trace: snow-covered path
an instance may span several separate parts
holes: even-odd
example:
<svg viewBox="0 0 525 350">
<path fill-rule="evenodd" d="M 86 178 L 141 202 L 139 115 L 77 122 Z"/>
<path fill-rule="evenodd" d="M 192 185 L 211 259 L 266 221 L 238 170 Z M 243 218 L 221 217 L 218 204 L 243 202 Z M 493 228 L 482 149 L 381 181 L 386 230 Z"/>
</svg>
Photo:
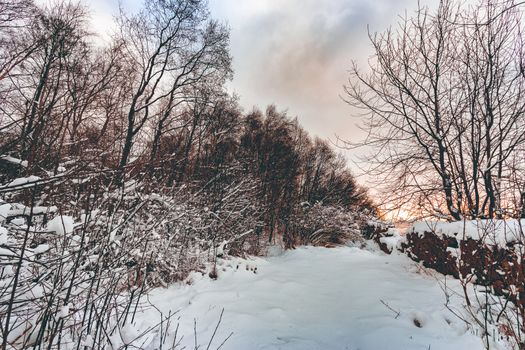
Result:
<svg viewBox="0 0 525 350">
<path fill-rule="evenodd" d="M 216 349 L 229 334 L 234 333 L 221 349 L 247 350 L 254 349 L 350 349 L 354 350 L 419 349 L 423 350 L 454 349 L 484 349 L 481 340 L 475 336 L 444 306 L 445 296 L 437 281 L 431 276 L 420 271 L 417 265 L 400 255 L 387 256 L 381 253 L 346 247 L 330 249 L 308 247 L 286 252 L 278 256 L 248 262 L 241 260 L 223 261 L 224 272 L 221 267 L 218 281 L 211 280 L 207 277 L 196 278 L 191 285 L 176 285 L 164 290 L 157 290 L 149 299 L 165 314 L 170 310 L 181 310 L 179 334 L 185 334 L 182 344 L 194 350 L 194 316 L 197 322 L 198 343 L 201 349 L 206 349 L 222 309 L 225 309 L 222 322 L 210 349 Z M 140 319 L 151 320 L 156 319 L 152 310 Z M 461 300 L 452 298 L 452 304 L 459 305 Z M 448 287 L 457 285 L 455 281 L 447 281 Z"/>
</svg>

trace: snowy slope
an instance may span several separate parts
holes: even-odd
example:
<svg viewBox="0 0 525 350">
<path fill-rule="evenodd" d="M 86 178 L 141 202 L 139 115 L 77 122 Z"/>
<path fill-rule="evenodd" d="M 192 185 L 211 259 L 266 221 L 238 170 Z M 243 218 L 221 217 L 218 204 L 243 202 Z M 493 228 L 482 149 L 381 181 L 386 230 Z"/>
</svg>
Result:
<svg viewBox="0 0 525 350">
<path fill-rule="evenodd" d="M 192 285 L 175 285 L 167 289 L 154 291 L 149 300 L 166 315 L 171 310 L 180 310 L 178 334 L 185 334 L 181 345 L 194 350 L 194 317 L 196 317 L 197 341 L 201 349 L 206 349 L 222 309 L 225 309 L 222 322 L 210 348 L 215 350 L 232 331 L 232 336 L 221 349 L 243 350 L 248 349 L 359 349 L 363 350 L 392 349 L 470 349 L 484 349 L 481 339 L 477 337 L 444 306 L 445 296 L 437 280 L 405 257 L 400 255 L 387 256 L 382 253 L 346 247 L 331 249 L 306 247 L 265 259 L 258 259 L 248 262 L 241 260 L 223 261 L 225 272 L 221 266 L 218 280 L 195 276 Z M 159 319 L 158 312 L 150 309 L 140 316 L 139 329 Z M 452 307 L 460 308 L 461 299 L 452 296 Z M 448 287 L 458 288 L 456 281 L 447 281 Z"/>
</svg>

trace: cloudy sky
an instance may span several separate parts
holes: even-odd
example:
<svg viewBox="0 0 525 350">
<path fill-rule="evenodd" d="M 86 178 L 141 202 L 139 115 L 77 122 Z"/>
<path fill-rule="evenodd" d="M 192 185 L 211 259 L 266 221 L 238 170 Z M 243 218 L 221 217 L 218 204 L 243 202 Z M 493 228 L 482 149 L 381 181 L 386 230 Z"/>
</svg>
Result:
<svg viewBox="0 0 525 350">
<path fill-rule="evenodd" d="M 235 76 L 231 88 L 240 95 L 242 105 L 246 108 L 256 105 L 263 108 L 268 104 L 274 103 L 281 109 L 287 109 L 290 116 L 298 117 L 302 125 L 313 134 L 336 141 L 336 135 L 346 139 L 360 138 L 361 134 L 356 126 L 359 121 L 352 109 L 341 100 L 342 86 L 346 83 L 351 60 L 357 60 L 364 68 L 371 51 L 367 34 L 367 24 L 372 32 L 381 31 L 394 24 L 405 11 L 414 12 L 418 0 L 217 0 L 209 0 L 213 15 L 228 22 L 231 28 L 231 45 L 234 62 Z M 430 0 L 422 3 L 437 3 L 439 0 Z M 347 154 L 352 158 L 354 151 Z"/>
<path fill-rule="evenodd" d="M 351 60 L 355 59 L 364 64 L 371 52 L 367 37 L 367 24 L 372 31 L 385 29 L 390 23 L 395 23 L 397 15 L 404 13 L 405 9 L 416 4 L 416 0 L 280 0 L 254 0 L 250 1 L 228 0 L 211 0 L 210 5 L 214 16 L 227 21 L 231 28 L 231 43 L 235 73 L 232 89 L 240 95 L 242 105 L 248 108 L 254 105 L 263 107 L 273 102 L 280 109 L 287 109 L 290 116 L 298 117 L 302 125 L 313 134 L 334 140 L 336 135 L 350 139 L 360 136 L 355 125 L 359 120 L 352 117 L 352 110 L 340 98 L 347 79 Z"/>
<path fill-rule="evenodd" d="M 399 15 L 414 11 L 418 0 L 216 0 L 209 0 L 212 16 L 228 23 L 231 28 L 231 46 L 235 76 L 230 85 L 231 90 L 240 96 L 242 106 L 249 111 L 254 105 L 264 109 L 269 104 L 276 104 L 280 110 L 287 110 L 290 116 L 299 118 L 302 125 L 314 135 L 335 141 L 336 135 L 345 139 L 354 140 L 362 135 L 355 125 L 359 122 L 355 112 L 341 100 L 342 86 L 346 83 L 351 60 L 356 59 L 364 68 L 371 51 L 367 36 L 367 24 L 372 32 L 385 30 L 389 25 L 395 24 Z M 103 35 L 111 28 L 112 16 L 117 12 L 118 0 L 81 0 L 92 9 L 94 29 Z M 132 12 L 140 7 L 141 0 L 121 0 L 122 6 Z M 427 0 L 422 3 L 436 4 L 439 0 Z M 346 154 L 352 159 L 357 151 L 350 151 Z"/>
</svg>

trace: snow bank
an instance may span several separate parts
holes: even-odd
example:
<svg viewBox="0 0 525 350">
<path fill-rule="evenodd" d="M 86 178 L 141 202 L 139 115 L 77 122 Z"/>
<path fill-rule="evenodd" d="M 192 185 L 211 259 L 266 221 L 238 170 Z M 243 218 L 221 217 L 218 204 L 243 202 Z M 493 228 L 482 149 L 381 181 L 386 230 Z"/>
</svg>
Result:
<svg viewBox="0 0 525 350">
<path fill-rule="evenodd" d="M 25 216 L 31 215 L 31 213 L 34 215 L 50 214 L 58 212 L 58 208 L 55 206 L 46 207 L 48 206 L 39 206 L 29 207 L 22 204 L 4 204 L 0 206 L 0 222 L 1 222 L 10 217 Z"/>
<path fill-rule="evenodd" d="M 525 220 L 513 220 L 477 220 L 454 222 L 448 222 L 426 221 L 416 223 L 406 232 L 423 234 L 425 232 L 430 232 L 435 234 L 442 238 L 445 237 L 453 237 L 459 240 L 471 239 L 481 241 L 488 245 L 506 246 L 506 245 L 518 242 L 523 242 L 524 238 Z"/>
</svg>

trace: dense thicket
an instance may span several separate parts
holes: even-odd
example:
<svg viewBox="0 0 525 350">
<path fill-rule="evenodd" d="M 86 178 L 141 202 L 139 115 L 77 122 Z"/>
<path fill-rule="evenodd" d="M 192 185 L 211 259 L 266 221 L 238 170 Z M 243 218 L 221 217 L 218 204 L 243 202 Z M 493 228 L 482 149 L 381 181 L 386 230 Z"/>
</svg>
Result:
<svg viewBox="0 0 525 350">
<path fill-rule="evenodd" d="M 290 248 L 298 244 L 336 244 L 359 238 L 359 222 L 375 211 L 364 190 L 357 185 L 343 158 L 335 153 L 326 142 L 311 137 L 294 121 L 274 107 L 243 113 L 235 98 L 225 92 L 224 83 L 232 76 L 228 28 L 210 18 L 205 0 L 158 0 L 145 2 L 144 9 L 135 14 L 121 13 L 116 20 L 117 30 L 109 44 L 102 47 L 87 29 L 88 12 L 82 6 L 64 2 L 43 9 L 26 0 L 11 0 L 0 2 L 0 302 L 1 348 L 58 347 L 120 348 L 129 345 L 122 336 L 126 327 L 133 327 L 133 320 L 147 286 L 164 285 L 185 278 L 189 271 L 203 270 L 223 254 L 262 254 L 268 242 L 279 242 Z M 161 326 L 169 321 L 161 317 Z M 213 267 L 210 276 L 218 275 Z"/>
<path fill-rule="evenodd" d="M 16 177 L 34 175 L 46 178 L 46 184 L 67 178 L 104 175 L 106 186 L 111 182 L 117 187 L 137 178 L 149 190 L 161 191 L 185 185 L 188 191 L 208 192 L 212 208 L 217 210 L 226 189 L 234 184 L 251 181 L 254 187 L 251 193 L 260 203 L 262 226 L 272 240 L 275 233 L 295 235 L 290 219 L 307 204 L 317 203 L 346 209 L 359 208 L 373 209 L 371 203 L 346 167 L 344 160 L 324 141 L 310 138 L 299 125 L 274 107 L 269 107 L 265 113 L 258 111 L 243 113 L 235 99 L 224 92 L 224 83 L 231 75 L 227 27 L 209 18 L 205 2 L 198 1 L 169 1 L 147 2 L 143 11 L 133 15 L 122 13 L 117 20 L 118 30 L 110 44 L 102 48 L 91 43 L 95 40 L 86 29 L 87 11 L 79 5 L 62 3 L 46 8 L 37 8 L 31 2 L 11 1 L 2 4 L 2 71 L 0 82 L 2 178 L 4 183 Z M 58 190 L 47 201 L 65 195 Z M 86 186 L 80 186 L 75 195 L 79 197 Z M 22 160 L 17 163 L 8 157 Z"/>
</svg>

